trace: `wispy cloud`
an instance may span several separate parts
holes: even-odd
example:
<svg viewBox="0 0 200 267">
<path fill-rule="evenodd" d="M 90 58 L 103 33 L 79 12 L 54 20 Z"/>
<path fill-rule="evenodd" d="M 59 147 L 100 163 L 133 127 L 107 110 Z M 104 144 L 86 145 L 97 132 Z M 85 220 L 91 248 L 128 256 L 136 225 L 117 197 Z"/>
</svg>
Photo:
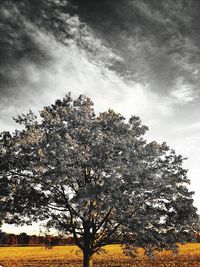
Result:
<svg viewBox="0 0 200 267">
<path fill-rule="evenodd" d="M 178 77 L 175 83 L 174 87 L 171 88 L 171 92 L 170 96 L 172 97 L 175 104 L 184 105 L 188 104 L 196 100 L 197 96 L 195 93 L 195 92 L 193 84 L 190 84 L 185 82 L 183 77 Z"/>
<path fill-rule="evenodd" d="M 100 36 L 108 46 L 115 50 L 122 59 L 121 64 L 117 63 L 112 65 L 116 71 L 130 79 L 145 83 L 147 80 L 151 85 L 151 89 L 161 96 L 170 95 L 172 87 L 176 80 L 177 76 L 184 76 L 187 83 L 191 81 L 197 92 L 199 92 L 199 74 L 200 66 L 199 43 L 200 39 L 198 19 L 197 15 L 200 10 L 200 6 L 195 0 L 187 1 L 173 1 L 169 0 L 163 1 L 151 1 L 139 0 L 115 1 L 112 0 L 108 1 L 77 1 L 78 9 L 76 9 L 77 14 L 93 29 L 97 36 Z"/>
</svg>

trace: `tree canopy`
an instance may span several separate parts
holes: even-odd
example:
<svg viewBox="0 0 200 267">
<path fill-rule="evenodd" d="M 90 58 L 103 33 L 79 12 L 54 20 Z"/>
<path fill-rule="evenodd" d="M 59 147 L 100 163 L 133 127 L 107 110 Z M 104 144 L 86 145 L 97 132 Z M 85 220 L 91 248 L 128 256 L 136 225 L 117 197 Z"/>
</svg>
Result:
<svg viewBox="0 0 200 267">
<path fill-rule="evenodd" d="M 21 130 L 17 130 L 13 133 L 7 132 L 1 133 L 0 142 L 0 182 L 6 184 L 5 188 L 9 192 L 4 196 L 1 191 L 2 213 L 6 217 L 6 221 L 12 223 L 30 223 L 34 221 L 46 220 L 48 226 L 53 227 L 63 232 L 72 234 L 78 247 L 83 251 L 84 259 L 83 266 L 89 266 L 92 255 L 98 251 L 105 245 L 115 241 L 126 243 L 126 251 L 132 253 L 136 247 L 143 247 L 149 255 L 154 249 L 165 248 L 171 249 L 176 247 L 176 242 L 186 242 L 193 235 L 197 219 L 196 210 L 193 206 L 192 194 L 187 187 L 188 182 L 187 172 L 182 165 L 184 158 L 180 155 L 176 155 L 175 151 L 170 149 L 165 143 L 148 142 L 142 137 L 148 128 L 142 125 L 139 117 L 132 116 L 128 121 L 122 115 L 111 110 L 95 115 L 92 101 L 87 97 L 81 94 L 77 99 L 73 99 L 69 93 L 63 100 L 58 100 L 52 105 L 44 108 L 40 113 L 39 120 L 31 111 L 26 115 L 19 116 L 14 120 L 25 127 Z"/>
</svg>

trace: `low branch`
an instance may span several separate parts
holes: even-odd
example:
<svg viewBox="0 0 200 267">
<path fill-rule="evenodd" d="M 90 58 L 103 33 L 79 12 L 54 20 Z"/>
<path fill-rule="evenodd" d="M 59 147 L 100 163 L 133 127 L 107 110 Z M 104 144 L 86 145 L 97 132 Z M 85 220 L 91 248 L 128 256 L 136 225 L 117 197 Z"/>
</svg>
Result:
<svg viewBox="0 0 200 267">
<path fill-rule="evenodd" d="M 108 212 L 100 223 L 96 229 L 96 231 L 97 233 L 99 229 L 100 231 L 100 229 L 106 221 L 107 219 L 108 221 L 108 218 L 112 210 L 111 207 Z"/>
</svg>

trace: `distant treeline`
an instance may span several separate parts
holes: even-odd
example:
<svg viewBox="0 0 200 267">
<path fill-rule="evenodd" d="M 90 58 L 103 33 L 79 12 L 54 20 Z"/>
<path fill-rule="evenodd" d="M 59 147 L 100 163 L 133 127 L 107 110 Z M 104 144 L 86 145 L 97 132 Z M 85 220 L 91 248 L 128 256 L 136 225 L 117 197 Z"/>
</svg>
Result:
<svg viewBox="0 0 200 267">
<path fill-rule="evenodd" d="M 74 239 L 70 236 L 65 238 L 58 236 L 44 235 L 46 236 L 29 235 L 25 233 L 22 233 L 18 235 L 13 234 L 9 234 L 2 232 L 0 232 L 0 245 L 7 246 L 29 245 L 33 246 L 34 245 L 43 245 L 48 247 L 50 246 L 63 245 L 74 244 Z"/>
<path fill-rule="evenodd" d="M 8 234 L 0 231 L 0 246 L 19 246 L 24 245 L 24 246 L 28 245 L 33 246 L 37 246 L 42 245 L 47 247 L 63 245 L 70 245 L 75 244 L 73 237 L 70 236 L 66 237 L 58 236 L 44 235 L 46 236 L 29 235 L 25 233 L 22 233 L 18 235 L 12 234 Z M 200 242 L 200 233 L 198 233 L 193 237 L 193 242 Z M 118 240 L 110 240 L 110 243 L 120 243 L 120 241 Z"/>
</svg>

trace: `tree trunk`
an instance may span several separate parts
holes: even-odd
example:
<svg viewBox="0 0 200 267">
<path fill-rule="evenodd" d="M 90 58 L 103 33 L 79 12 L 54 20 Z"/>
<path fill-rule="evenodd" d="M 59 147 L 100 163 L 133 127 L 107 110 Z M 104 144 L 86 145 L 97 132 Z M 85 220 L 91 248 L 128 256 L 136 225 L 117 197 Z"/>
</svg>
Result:
<svg viewBox="0 0 200 267">
<path fill-rule="evenodd" d="M 83 252 L 83 267 L 93 267 L 93 264 L 92 257 L 89 253 L 85 252 Z"/>
</svg>

